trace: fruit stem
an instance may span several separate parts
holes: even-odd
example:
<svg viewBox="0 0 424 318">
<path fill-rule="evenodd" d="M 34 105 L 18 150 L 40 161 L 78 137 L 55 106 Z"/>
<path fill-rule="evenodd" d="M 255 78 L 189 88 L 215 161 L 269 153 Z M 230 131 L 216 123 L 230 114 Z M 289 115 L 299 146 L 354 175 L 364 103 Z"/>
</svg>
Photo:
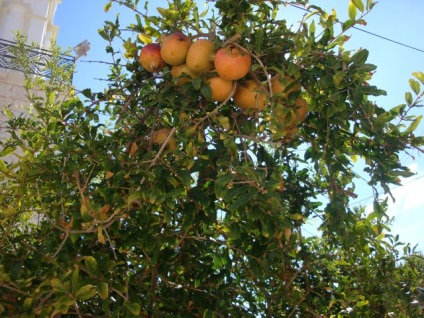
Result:
<svg viewBox="0 0 424 318">
<path fill-rule="evenodd" d="M 239 34 L 237 34 L 233 36 L 224 42 L 221 46 L 222 47 L 224 47 L 230 44 L 237 44 L 234 42 L 238 42 L 241 38 L 241 35 Z"/>
</svg>

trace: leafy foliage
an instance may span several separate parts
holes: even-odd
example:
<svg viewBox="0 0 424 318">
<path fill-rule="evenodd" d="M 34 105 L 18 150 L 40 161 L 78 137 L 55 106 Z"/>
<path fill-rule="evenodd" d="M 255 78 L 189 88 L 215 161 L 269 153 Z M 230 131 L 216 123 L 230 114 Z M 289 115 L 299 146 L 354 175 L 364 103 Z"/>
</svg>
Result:
<svg viewBox="0 0 424 318">
<path fill-rule="evenodd" d="M 46 96 L 28 96 L 36 111 L 29 116 L 13 117 L 8 111 L 8 139 L 2 140 L 0 228 L 0 309 L 3 315 L 21 317 L 243 317 L 413 317 L 422 314 L 421 306 L 414 306 L 416 290 L 423 278 L 421 258 L 406 244 L 404 258 L 399 253 L 400 240 L 390 235 L 385 201 L 379 200 L 378 186 L 390 194 L 389 186 L 412 174 L 398 159 L 405 151 L 422 151 L 423 139 L 413 134 L 421 118 L 410 113 L 422 103 L 424 74 L 416 72 L 410 82 L 412 92 L 405 95 L 406 103 L 387 110 L 371 100 L 385 92 L 369 84 L 376 66 L 367 63 L 368 50 L 345 51 L 343 45 L 348 39 L 344 32 L 354 25 L 364 23 L 363 17 L 375 4 L 371 1 L 349 1 L 349 20 L 344 22 L 307 1 L 216 1 L 209 4 L 211 12 L 201 12 L 194 1 L 170 1 L 169 8 L 158 8 L 158 16 L 147 14 L 148 2 L 140 9 L 139 1 L 109 1 L 104 10 L 119 4 L 135 13 L 134 23 L 123 29 L 118 20 L 107 21 L 98 34 L 107 41 L 106 50 L 111 56 L 110 83 L 105 91 L 95 93 L 86 88 L 76 97 L 70 91 L 69 77 L 56 65 L 52 70 L 66 85 L 43 87 Z M 167 66 L 160 74 L 147 73 L 140 65 L 134 50 L 178 29 L 191 37 L 209 37 L 217 47 L 230 43 L 241 47 L 252 55 L 253 63 L 249 76 L 263 85 L 269 106 L 260 112 L 241 112 L 231 99 L 221 103 L 211 101 L 211 90 L 206 81 L 208 74 L 178 87 Z M 308 115 L 294 136 L 285 130 L 291 117 L 267 88 L 274 75 L 293 78 L 304 88 L 287 96 L 289 106 L 300 96 L 308 102 Z M 357 158 L 362 159 L 375 198 L 373 212 L 350 208 L 349 203 L 356 195 L 355 182 L 359 180 L 355 168 Z M 284 17 L 284 7 L 303 4 L 309 11 L 296 29 L 289 27 Z M 322 238 L 302 236 L 302 225 L 313 216 L 321 218 Z M 167 127 L 170 134 L 163 144 L 153 143 L 154 132 Z M 39 85 L 28 80 L 28 93 Z M 175 148 L 168 145 L 175 140 Z"/>
</svg>

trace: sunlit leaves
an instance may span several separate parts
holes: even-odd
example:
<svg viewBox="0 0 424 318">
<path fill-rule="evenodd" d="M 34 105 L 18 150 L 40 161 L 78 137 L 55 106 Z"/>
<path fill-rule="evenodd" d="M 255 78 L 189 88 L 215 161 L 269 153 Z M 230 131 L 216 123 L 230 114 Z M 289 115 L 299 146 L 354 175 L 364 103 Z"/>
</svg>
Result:
<svg viewBox="0 0 424 318">
<path fill-rule="evenodd" d="M 138 39 L 144 44 L 148 44 L 152 43 L 152 37 L 149 35 L 143 33 L 139 33 L 138 35 Z"/>
<path fill-rule="evenodd" d="M 413 79 L 410 79 L 409 82 L 411 88 L 413 92 L 417 95 L 420 93 L 421 88 L 419 82 Z"/>
<path fill-rule="evenodd" d="M 163 316 L 234 317 L 323 315 L 334 316 L 354 307 L 356 317 L 383 316 L 379 307 L 404 314 L 409 310 L 409 300 L 396 287 L 405 272 L 410 274 L 408 284 L 415 286 L 420 275 L 409 273 L 410 267 L 396 267 L 398 238 L 388 236 L 386 203 L 378 200 L 377 185 L 389 193 L 391 185 L 412 174 L 399 160 L 403 151 L 423 146 L 423 138 L 413 136 L 422 118 L 410 112 L 419 105 L 424 76 L 416 71 L 410 81 L 411 92 L 406 95 L 407 103 L 389 109 L 379 106 L 371 97 L 386 94 L 371 83 L 375 65 L 367 63 L 369 52 L 365 49 L 345 51 L 343 47 L 349 37 L 343 32 L 366 21 L 361 20 L 373 2 L 352 0 L 349 5 L 349 20 L 342 22 L 340 35 L 339 14 L 311 5 L 308 16 L 312 21 L 293 28 L 278 14 L 279 4 L 263 1 L 216 1 L 204 10 L 193 1 L 170 1 L 167 8 L 136 8 L 136 1 L 118 2 L 134 11 L 134 21 L 127 29 L 118 20 L 106 22 L 100 32 L 112 60 L 105 90 L 96 94 L 93 89 L 81 89 L 79 96 L 65 102 L 57 102 L 52 90 L 33 100 L 40 117 L 15 119 L 12 112 L 6 113 L 12 140 L 2 142 L 0 170 L 2 181 L 1 231 L 3 238 L 0 281 L 18 292 L 19 305 L 29 313 L 33 308 L 40 317 L 58 314 L 81 316 Z M 277 75 L 293 77 L 302 88 L 286 94 L 266 95 L 267 101 L 279 103 L 258 112 L 241 113 L 230 97 L 225 103 L 212 102 L 206 79 L 215 73 L 206 74 L 182 86 L 173 85 L 168 66 L 153 76 L 144 71 L 135 57 L 139 45 L 161 41 L 161 36 L 177 29 L 193 37 L 209 37 L 218 48 L 231 38 L 253 55 L 254 64 L 248 76 L 269 88 L 269 78 Z M 376 201 L 372 212 L 353 210 L 350 204 L 357 194 L 355 183 L 361 180 L 353 169 L 361 164 Z M 286 132 L 298 98 L 308 101 L 306 119 Z M 174 129 L 174 148 L 152 142 L 153 133 L 161 128 Z M 310 237 L 303 232 L 303 225 L 314 218 L 322 223 L 323 238 Z M 46 218 L 26 232 L 14 220 L 27 224 L 26 211 L 35 211 Z M 5 157 L 23 147 L 22 162 L 11 165 Z M 397 308 L 390 302 L 394 298 L 403 300 Z"/>
<path fill-rule="evenodd" d="M 363 1 L 364 0 L 352 0 L 352 1 L 354 4 L 356 8 L 359 8 L 357 9 L 361 12 L 364 12 L 365 8 Z"/>
<path fill-rule="evenodd" d="M 57 292 L 61 292 L 64 293 L 68 291 L 68 287 L 63 283 L 62 282 L 59 278 L 53 278 L 50 283 L 52 288 Z"/>
<path fill-rule="evenodd" d="M 422 84 L 424 85 L 424 73 L 420 72 L 413 72 L 412 75 L 418 79 L 421 83 Z"/>
<path fill-rule="evenodd" d="M 90 284 L 82 286 L 76 293 L 75 296 L 78 299 L 83 300 L 87 300 L 95 296 L 96 292 L 96 287 Z"/>
<path fill-rule="evenodd" d="M 127 302 L 126 301 L 125 306 L 132 315 L 139 316 L 140 314 L 141 309 L 139 304 L 137 303 L 131 302 Z"/>
<path fill-rule="evenodd" d="M 407 104 L 408 105 L 412 105 L 413 103 L 413 97 L 411 93 L 409 92 L 405 92 L 405 100 Z"/>
<path fill-rule="evenodd" d="M 354 20 L 356 18 L 357 12 L 357 7 L 354 1 L 352 0 L 350 0 L 348 7 L 348 15 L 351 20 Z"/>
<path fill-rule="evenodd" d="M 109 12 L 112 6 L 112 1 L 111 1 L 107 3 L 106 3 L 104 7 L 104 11 L 107 13 Z"/>
<path fill-rule="evenodd" d="M 103 300 L 105 300 L 109 298 L 109 288 L 107 283 L 103 282 L 99 282 L 97 286 L 97 290 L 99 297 Z"/>
</svg>

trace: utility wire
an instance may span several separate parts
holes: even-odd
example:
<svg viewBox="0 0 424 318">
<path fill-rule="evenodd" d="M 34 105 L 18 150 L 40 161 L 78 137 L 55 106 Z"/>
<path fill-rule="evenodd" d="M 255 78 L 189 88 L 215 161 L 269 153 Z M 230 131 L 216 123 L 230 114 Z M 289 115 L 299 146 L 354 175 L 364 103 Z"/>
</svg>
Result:
<svg viewBox="0 0 424 318">
<path fill-rule="evenodd" d="M 385 40 L 396 44 L 402 46 L 415 50 L 419 52 L 424 53 L 424 50 L 414 47 L 398 41 L 385 37 L 369 31 L 364 30 L 364 29 L 353 26 L 352 28 L 359 31 L 366 33 L 371 35 Z M 298 9 L 308 12 L 312 12 L 311 10 L 297 5 L 290 5 Z"/>
<path fill-rule="evenodd" d="M 359 31 L 366 33 L 367 33 L 376 37 L 378 37 L 385 40 L 411 49 L 424 53 L 424 50 L 422 50 L 418 48 L 402 43 L 391 39 L 374 33 L 354 26 L 352 28 Z"/>
<path fill-rule="evenodd" d="M 424 175 L 420 175 L 415 178 L 408 180 L 404 183 L 402 185 L 398 185 L 390 189 L 390 191 L 392 191 L 402 186 L 404 186 L 408 184 L 416 181 L 424 177 Z M 362 202 L 367 201 L 375 197 L 373 196 L 369 196 L 369 197 L 356 201 L 350 203 L 349 206 L 355 206 Z"/>
</svg>

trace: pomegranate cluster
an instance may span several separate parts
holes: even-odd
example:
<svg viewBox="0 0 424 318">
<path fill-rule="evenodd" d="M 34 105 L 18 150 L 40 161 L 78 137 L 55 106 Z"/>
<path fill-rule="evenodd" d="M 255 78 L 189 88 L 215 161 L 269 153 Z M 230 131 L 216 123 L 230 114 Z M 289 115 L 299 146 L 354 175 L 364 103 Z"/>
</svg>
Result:
<svg viewBox="0 0 424 318">
<path fill-rule="evenodd" d="M 307 114 L 307 103 L 303 98 L 299 97 L 289 105 L 289 94 L 301 91 L 301 86 L 297 81 L 287 76 L 283 78 L 279 75 L 272 77 L 268 89 L 257 80 L 251 79 L 245 79 L 241 81 L 250 71 L 252 63 L 252 58 L 250 53 L 238 44 L 230 43 L 216 50 L 214 43 L 207 39 L 198 39 L 193 42 L 187 35 L 178 31 L 164 37 L 160 43 L 151 43 L 144 46 L 140 52 L 139 61 L 145 70 L 153 73 L 160 72 L 166 65 L 170 65 L 172 77 L 176 79 L 178 85 L 180 86 L 197 78 L 204 78 L 211 89 L 213 101 L 224 102 L 232 97 L 235 104 L 244 112 L 261 111 L 269 104 L 269 95 L 273 96 L 277 102 L 272 109 L 270 121 L 272 133 L 283 131 L 283 134 L 292 135 L 297 132 L 297 127 L 305 118 Z"/>
</svg>

